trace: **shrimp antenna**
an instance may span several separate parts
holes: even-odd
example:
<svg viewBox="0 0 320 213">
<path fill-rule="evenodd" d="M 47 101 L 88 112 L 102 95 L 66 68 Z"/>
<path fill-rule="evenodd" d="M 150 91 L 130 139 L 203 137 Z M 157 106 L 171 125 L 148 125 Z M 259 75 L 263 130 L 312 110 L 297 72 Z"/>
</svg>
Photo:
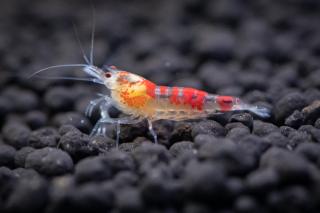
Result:
<svg viewBox="0 0 320 213">
<path fill-rule="evenodd" d="M 94 78 L 88 78 L 72 77 L 65 77 L 49 76 L 36 76 L 34 77 L 42 79 L 63 80 L 75 80 L 80 81 L 91 82 L 101 84 L 103 84 L 103 82 L 98 79 Z"/>
<path fill-rule="evenodd" d="M 65 64 L 63 65 L 58 65 L 47 67 L 43 69 L 37 71 L 33 73 L 29 76 L 27 77 L 30 78 L 31 78 L 42 72 L 47 70 L 56 68 L 69 67 L 86 67 L 89 65 L 83 64 Z"/>
<path fill-rule="evenodd" d="M 93 63 L 93 57 L 94 45 L 95 29 L 95 23 L 96 25 L 95 17 L 96 15 L 95 8 L 92 2 L 91 1 L 92 13 L 92 24 L 91 39 L 91 43 L 90 58 L 90 65 L 93 65 L 94 61 Z"/>
<path fill-rule="evenodd" d="M 76 39 L 78 43 L 84 59 L 87 64 L 91 64 L 86 54 L 85 53 L 83 46 L 81 42 L 77 28 L 74 22 L 72 22 L 73 26 L 73 28 L 75 35 Z"/>
</svg>

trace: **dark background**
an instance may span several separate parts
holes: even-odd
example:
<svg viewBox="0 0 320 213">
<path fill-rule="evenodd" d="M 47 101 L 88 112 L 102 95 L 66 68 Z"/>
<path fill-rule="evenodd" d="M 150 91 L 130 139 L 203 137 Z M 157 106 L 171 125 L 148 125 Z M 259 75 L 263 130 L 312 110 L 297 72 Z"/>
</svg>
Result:
<svg viewBox="0 0 320 213">
<path fill-rule="evenodd" d="M 320 2 L 316 0 L 219 0 L 215 1 L 179 0 L 85 1 L 50 1 L 5 0 L 1 2 L 0 12 L 0 212 L 60 212 L 64 211 L 95 212 L 282 212 L 318 212 L 320 187 L 320 69 Z M 267 107 L 273 112 L 270 118 L 262 119 L 252 114 L 242 112 L 214 115 L 205 120 L 180 122 L 160 121 L 155 123 L 155 130 L 159 137 L 160 145 L 154 145 L 145 123 L 121 127 L 120 150 L 113 150 L 115 135 L 113 125 L 108 128 L 108 137 L 89 138 L 88 134 L 98 117 L 98 110 L 91 119 L 84 116 L 86 105 L 100 92 L 107 94 L 107 90 L 101 86 L 90 83 L 32 78 L 26 78 L 33 72 L 52 65 L 63 64 L 84 63 L 80 47 L 73 29 L 74 24 L 87 55 L 90 51 L 90 39 L 93 22 L 95 23 L 94 61 L 97 66 L 112 65 L 143 76 L 161 85 L 187 86 L 205 90 L 211 93 L 237 96 L 250 103 Z M 41 76 L 85 76 L 81 69 L 70 68 L 47 71 Z M 92 4 L 95 9 L 94 20 L 92 14 Z M 111 114 L 116 116 L 117 112 L 112 109 Z"/>
</svg>

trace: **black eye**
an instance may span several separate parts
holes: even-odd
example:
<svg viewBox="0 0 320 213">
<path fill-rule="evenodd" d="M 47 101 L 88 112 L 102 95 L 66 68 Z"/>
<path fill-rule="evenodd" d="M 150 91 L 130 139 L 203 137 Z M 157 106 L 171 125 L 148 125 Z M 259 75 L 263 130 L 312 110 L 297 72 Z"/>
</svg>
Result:
<svg viewBox="0 0 320 213">
<path fill-rule="evenodd" d="M 106 78 L 110 78 L 112 76 L 110 72 L 106 73 L 105 76 Z"/>
</svg>

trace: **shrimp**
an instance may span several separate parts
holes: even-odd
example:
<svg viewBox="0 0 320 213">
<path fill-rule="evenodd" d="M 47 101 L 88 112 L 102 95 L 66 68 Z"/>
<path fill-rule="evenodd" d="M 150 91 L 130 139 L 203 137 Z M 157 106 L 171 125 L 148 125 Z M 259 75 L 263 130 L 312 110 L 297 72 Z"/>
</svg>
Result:
<svg viewBox="0 0 320 213">
<path fill-rule="evenodd" d="M 164 119 L 176 121 L 204 118 L 216 113 L 244 110 L 252 112 L 263 118 L 270 116 L 270 111 L 264 107 L 260 107 L 248 104 L 235 97 L 210 94 L 204 91 L 192 88 L 182 87 L 177 87 L 159 86 L 152 82 L 140 76 L 133 73 L 121 70 L 114 66 L 106 66 L 105 69 L 96 67 L 93 62 L 94 31 L 95 27 L 93 24 L 91 38 L 91 51 L 89 57 L 85 54 L 74 25 L 74 29 L 86 64 L 69 64 L 52 66 L 34 72 L 29 78 L 37 75 L 42 72 L 50 69 L 66 67 L 82 67 L 82 70 L 91 77 L 89 78 L 61 77 L 50 78 L 53 79 L 78 80 L 87 81 L 104 85 L 110 90 L 110 95 L 99 94 L 99 98 L 91 100 L 87 108 L 85 114 L 90 117 L 95 107 L 99 107 L 101 117 L 92 129 L 90 136 L 101 135 L 106 136 L 107 129 L 106 124 L 116 124 L 116 148 L 119 144 L 120 130 L 120 124 L 134 124 L 146 120 L 148 121 L 148 128 L 153 138 L 155 143 L 158 143 L 157 137 L 152 124 L 154 121 Z M 127 115 L 126 117 L 111 118 L 108 112 L 111 107 L 115 107 Z"/>
<path fill-rule="evenodd" d="M 120 124 L 134 124 L 146 119 L 148 122 L 149 131 L 153 137 L 155 143 L 158 143 L 157 135 L 153 129 L 152 123 L 157 120 L 165 119 L 176 121 L 204 118 L 215 113 L 244 110 L 252 112 L 261 117 L 265 118 L 270 116 L 270 111 L 264 107 L 260 107 L 248 104 L 233 96 L 223 96 L 211 94 L 201 90 L 185 87 L 177 87 L 159 86 L 152 82 L 138 75 L 125 71 L 119 69 L 114 66 L 109 66 L 104 70 L 92 65 L 78 64 L 65 66 L 77 66 L 84 67 L 83 71 L 90 75 L 92 78 L 86 80 L 105 85 L 110 91 L 110 95 L 99 94 L 100 97 L 91 101 L 86 110 L 86 115 L 91 116 L 95 107 L 99 105 L 101 118 L 97 121 L 96 125 L 92 128 L 91 136 L 100 135 L 106 136 L 106 124 L 116 124 L 116 148 L 119 144 Z M 112 118 L 109 116 L 108 111 L 111 107 L 115 107 L 127 115 L 126 117 Z M 59 67 L 64 65 L 59 65 L 40 70 L 36 74 L 47 69 Z"/>
</svg>

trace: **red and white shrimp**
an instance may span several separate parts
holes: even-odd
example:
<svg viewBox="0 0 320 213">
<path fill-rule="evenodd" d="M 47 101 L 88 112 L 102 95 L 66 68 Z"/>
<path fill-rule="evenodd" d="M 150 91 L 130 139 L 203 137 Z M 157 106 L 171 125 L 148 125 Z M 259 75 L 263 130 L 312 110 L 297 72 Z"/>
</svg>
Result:
<svg viewBox="0 0 320 213">
<path fill-rule="evenodd" d="M 159 86 L 152 82 L 138 75 L 125 71 L 120 70 L 113 66 L 107 67 L 106 71 L 92 65 L 83 65 L 79 64 L 73 66 L 84 66 L 84 71 L 88 74 L 93 77 L 90 81 L 103 84 L 110 90 L 110 96 L 106 95 L 102 95 L 97 99 L 91 101 L 87 109 L 86 114 L 90 116 L 95 106 L 99 106 L 101 117 L 93 129 L 91 135 L 106 135 L 106 128 L 105 124 L 117 124 L 117 132 L 116 145 L 118 147 L 120 130 L 120 124 L 133 124 L 146 119 L 148 122 L 150 132 L 154 138 L 154 142 L 157 143 L 157 136 L 152 127 L 152 122 L 161 119 L 166 119 L 176 121 L 203 118 L 218 112 L 226 112 L 242 110 L 250 111 L 262 117 L 267 117 L 271 115 L 267 108 L 255 106 L 245 103 L 236 97 L 216 95 L 192 88 L 182 87 L 177 87 Z M 129 116 L 118 118 L 111 118 L 108 113 L 109 108 L 113 106 L 117 108 Z"/>
</svg>

